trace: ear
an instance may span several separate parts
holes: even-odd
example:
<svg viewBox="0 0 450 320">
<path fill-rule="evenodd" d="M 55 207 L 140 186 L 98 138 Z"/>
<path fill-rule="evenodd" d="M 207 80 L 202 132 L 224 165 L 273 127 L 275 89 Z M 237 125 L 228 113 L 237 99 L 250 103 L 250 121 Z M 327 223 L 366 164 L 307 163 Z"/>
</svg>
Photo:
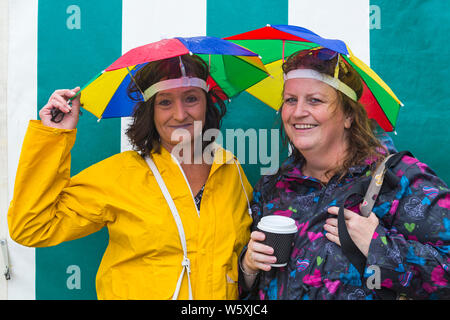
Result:
<svg viewBox="0 0 450 320">
<path fill-rule="evenodd" d="M 344 121 L 344 125 L 345 129 L 350 129 L 351 126 L 353 121 L 353 117 L 351 116 L 346 116 L 345 120 Z"/>
</svg>

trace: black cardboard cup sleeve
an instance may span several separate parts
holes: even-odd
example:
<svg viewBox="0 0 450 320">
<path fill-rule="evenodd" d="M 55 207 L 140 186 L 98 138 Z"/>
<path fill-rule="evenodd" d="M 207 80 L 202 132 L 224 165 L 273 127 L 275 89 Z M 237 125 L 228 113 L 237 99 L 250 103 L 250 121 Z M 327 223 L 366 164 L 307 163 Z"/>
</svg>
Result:
<svg viewBox="0 0 450 320">
<path fill-rule="evenodd" d="M 278 260 L 270 266 L 279 267 L 286 266 L 292 249 L 292 244 L 294 237 L 298 230 L 293 219 L 283 216 L 272 215 L 263 217 L 257 226 L 258 230 L 264 233 L 266 237 L 263 243 L 273 248 L 274 250 L 274 255 Z"/>
</svg>

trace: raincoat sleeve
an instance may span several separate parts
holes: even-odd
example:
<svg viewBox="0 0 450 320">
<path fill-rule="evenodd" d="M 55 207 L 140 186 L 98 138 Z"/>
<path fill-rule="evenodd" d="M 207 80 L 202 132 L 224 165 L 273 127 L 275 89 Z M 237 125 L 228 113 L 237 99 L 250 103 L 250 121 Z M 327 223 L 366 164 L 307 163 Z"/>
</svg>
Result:
<svg viewBox="0 0 450 320">
<path fill-rule="evenodd" d="M 367 261 L 368 265 L 379 266 L 381 273 L 381 287 L 387 287 L 401 295 L 416 299 L 450 299 L 450 272 L 449 268 L 450 260 L 450 193 L 445 183 L 426 165 L 413 158 L 405 156 L 400 163 L 401 168 L 396 171 L 397 176 L 401 177 L 400 184 L 395 191 L 395 197 L 392 201 L 390 210 L 385 214 L 394 216 L 391 225 L 388 229 L 381 222 L 376 229 L 370 247 Z"/>
<path fill-rule="evenodd" d="M 101 177 L 94 175 L 89 175 L 89 170 L 79 174 L 79 178 L 73 181 L 70 177 L 70 151 L 75 141 L 76 130 L 57 129 L 44 126 L 39 121 L 33 120 L 29 125 L 23 144 L 16 175 L 14 192 L 8 213 L 8 221 L 10 236 L 15 241 L 26 246 L 40 247 L 56 245 L 64 241 L 76 239 L 85 236 L 101 229 L 106 222 L 114 218 L 110 215 L 106 214 L 101 201 L 103 191 L 98 186 L 101 182 Z"/>
</svg>

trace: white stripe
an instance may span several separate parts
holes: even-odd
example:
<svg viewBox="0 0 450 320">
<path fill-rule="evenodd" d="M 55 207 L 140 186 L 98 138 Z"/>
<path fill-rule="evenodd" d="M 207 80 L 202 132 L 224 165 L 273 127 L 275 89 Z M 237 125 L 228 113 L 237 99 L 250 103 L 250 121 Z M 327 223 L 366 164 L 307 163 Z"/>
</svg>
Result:
<svg viewBox="0 0 450 320">
<path fill-rule="evenodd" d="M 8 36 L 8 0 L 0 0 L 0 70 L 3 70 L 0 74 L 0 240 L 6 239 L 8 233 L 6 221 L 6 214 L 8 206 L 8 188 L 7 155 L 7 90 L 7 74 Z M 5 300 L 7 297 L 7 281 L 2 275 L 5 264 L 1 250 L 0 251 L 0 300 Z"/>
<path fill-rule="evenodd" d="M 206 0 L 175 1 L 171 0 L 123 0 L 122 9 L 122 54 L 137 46 L 167 38 L 178 36 L 183 36 L 188 37 L 206 35 Z M 130 122 L 130 118 L 122 118 L 121 151 L 132 150 L 125 133 L 125 131 Z"/>
<path fill-rule="evenodd" d="M 23 140 L 29 120 L 37 117 L 36 99 L 37 95 L 37 34 L 38 0 L 9 0 L 9 37 L 8 60 L 7 110 L 8 160 L 8 203 L 12 198 L 14 181 Z M 35 249 L 19 245 L 8 238 L 9 244 L 10 261 L 12 268 L 11 279 L 8 283 L 8 299 L 35 299 Z M 6 216 L 6 211 L 0 213 Z"/>
<path fill-rule="evenodd" d="M 289 0 L 289 9 L 288 18 L 289 24 L 295 25 L 307 28 L 323 37 L 343 40 L 350 48 L 356 57 L 362 60 L 368 65 L 370 65 L 370 38 L 369 21 L 370 5 L 369 0 L 347 0 L 343 1 L 327 0 Z"/>
</svg>

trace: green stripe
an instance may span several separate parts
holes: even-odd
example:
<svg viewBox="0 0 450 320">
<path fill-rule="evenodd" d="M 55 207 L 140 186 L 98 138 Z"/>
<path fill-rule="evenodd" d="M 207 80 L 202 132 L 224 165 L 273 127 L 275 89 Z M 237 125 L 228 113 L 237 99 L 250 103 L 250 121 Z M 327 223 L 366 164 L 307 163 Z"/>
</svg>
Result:
<svg viewBox="0 0 450 320">
<path fill-rule="evenodd" d="M 245 32 L 254 29 L 263 27 L 267 24 L 288 24 L 288 0 L 265 0 L 253 1 L 231 0 L 223 1 L 211 0 L 207 0 L 207 36 L 225 37 Z M 280 125 L 279 117 L 274 110 L 256 99 L 248 93 L 244 92 L 237 97 L 232 99 L 232 102 L 227 105 L 227 113 L 223 121 L 222 128 L 222 132 L 224 136 L 224 145 L 226 148 L 226 129 L 242 128 L 245 132 L 247 129 L 254 128 L 278 129 Z M 249 160 L 248 152 L 246 152 L 245 158 L 246 163 L 243 168 L 250 182 L 253 186 L 260 178 L 260 164 L 248 164 Z M 273 152 L 270 148 L 271 139 L 269 134 L 268 139 L 269 156 Z M 287 155 L 284 150 L 279 157 L 283 158 Z M 242 162 L 244 159 L 238 159 Z"/>
<path fill-rule="evenodd" d="M 232 40 L 232 42 L 242 46 L 246 48 L 259 54 L 264 64 L 267 64 L 281 59 L 283 52 L 283 44 L 282 40 Z M 284 52 L 285 58 L 294 53 L 301 50 L 314 48 L 319 45 L 312 43 L 308 42 L 292 41 L 285 41 L 284 48 Z"/>
<path fill-rule="evenodd" d="M 397 135 L 391 135 L 398 150 L 409 150 L 422 162 L 427 163 L 448 185 L 450 181 L 450 171 L 448 167 L 450 160 L 450 154 L 447 149 L 450 144 L 450 128 L 448 124 L 450 119 L 450 89 L 448 83 L 450 51 L 450 43 L 448 39 L 450 32 L 450 1 L 430 0 L 426 1 L 416 0 L 407 1 L 371 0 L 372 11 L 370 20 L 372 27 L 370 34 L 371 56 L 371 66 L 389 86 L 405 106 L 400 109 L 396 127 Z"/>
<path fill-rule="evenodd" d="M 227 95 L 228 97 L 232 97 L 243 90 L 248 88 L 255 83 L 263 79 L 267 76 L 267 73 L 251 64 L 237 57 L 225 55 L 224 56 L 218 55 L 213 55 L 197 54 L 208 64 L 211 60 L 211 76 L 215 81 Z"/>
<path fill-rule="evenodd" d="M 82 86 L 121 55 L 122 0 L 80 0 L 76 1 L 62 0 L 40 0 L 38 6 L 38 111 L 45 104 L 52 92 L 56 89 Z M 95 275 L 107 242 L 107 232 L 103 230 L 97 233 L 82 239 L 65 243 L 52 248 L 37 248 L 36 253 L 36 299 L 96 299 L 95 282 Z M 84 112 L 78 124 L 77 140 L 72 152 L 72 176 L 92 164 L 120 151 L 120 119 L 108 119 L 97 123 L 96 118 L 88 112 Z M 66 283 L 71 274 L 66 272 L 69 265 L 78 265 L 81 270 L 81 289 L 68 289 Z M 77 15 L 77 7 L 72 7 L 75 11 L 66 12 L 75 2 L 81 13 Z M 77 29 L 79 20 L 81 29 Z"/>
</svg>

